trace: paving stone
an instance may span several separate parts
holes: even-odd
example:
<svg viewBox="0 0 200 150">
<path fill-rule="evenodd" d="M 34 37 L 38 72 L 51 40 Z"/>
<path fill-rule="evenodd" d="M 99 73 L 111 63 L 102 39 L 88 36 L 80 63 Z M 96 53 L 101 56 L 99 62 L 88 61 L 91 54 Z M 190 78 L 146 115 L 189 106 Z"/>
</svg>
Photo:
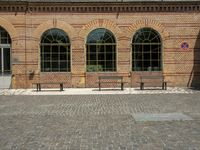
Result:
<svg viewBox="0 0 200 150">
<path fill-rule="evenodd" d="M 0 149 L 7 150 L 13 149 L 20 150 L 39 149 L 43 150 L 50 149 L 56 150 L 73 149 L 77 150 L 81 149 L 94 150 L 104 150 L 108 149 L 117 150 L 123 149 L 130 150 L 146 150 L 150 149 L 157 150 L 164 149 L 181 150 L 200 149 L 200 98 L 200 93 L 196 92 L 197 93 L 187 94 L 144 94 L 105 95 L 80 95 L 66 96 L 62 95 L 52 96 L 26 96 L 22 95 L 16 96 L 0 96 Z M 136 122 L 133 115 L 138 113 L 151 114 L 184 114 L 191 117 L 194 120 L 178 121 L 156 121 Z"/>
<path fill-rule="evenodd" d="M 194 120 L 189 116 L 185 115 L 181 113 L 161 113 L 157 114 L 159 113 L 155 114 L 143 113 L 137 113 L 133 115 L 134 119 L 137 121 L 183 121 Z"/>
</svg>

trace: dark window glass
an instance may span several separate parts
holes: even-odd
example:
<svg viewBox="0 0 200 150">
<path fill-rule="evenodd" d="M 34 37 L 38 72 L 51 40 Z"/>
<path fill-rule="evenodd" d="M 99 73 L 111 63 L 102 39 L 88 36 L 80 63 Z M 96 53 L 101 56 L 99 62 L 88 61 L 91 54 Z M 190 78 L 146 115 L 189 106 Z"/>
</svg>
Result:
<svg viewBox="0 0 200 150">
<path fill-rule="evenodd" d="M 59 29 L 49 29 L 51 30 L 47 30 L 43 35 L 41 41 L 41 71 L 44 72 L 70 72 L 70 66 L 71 62 L 70 57 L 70 44 L 69 39 L 66 33 L 63 31 Z"/>
<path fill-rule="evenodd" d="M 51 46 L 49 45 L 44 45 L 42 48 L 42 53 L 51 53 Z"/>
<path fill-rule="evenodd" d="M 56 60 L 55 62 L 52 62 L 52 71 L 55 72 L 59 72 L 60 68 L 59 69 L 59 64 Z"/>
<path fill-rule="evenodd" d="M 10 44 L 11 42 L 11 41 L 10 37 L 8 33 L 4 28 L 0 27 L 0 44 Z"/>
<path fill-rule="evenodd" d="M 143 28 L 136 32 L 136 33 L 133 38 L 132 45 L 132 70 L 135 71 L 161 71 L 162 69 L 161 63 L 162 59 L 161 58 L 161 42 L 160 35 L 154 30 L 150 28 Z"/>
<path fill-rule="evenodd" d="M 95 53 L 90 53 L 90 55 L 89 56 L 91 61 L 93 61 L 97 60 L 97 54 Z"/>
<path fill-rule="evenodd" d="M 9 43 L 8 42 L 7 38 L 1 38 L 1 43 L 5 44 Z"/>
<path fill-rule="evenodd" d="M 106 60 L 115 60 L 115 56 L 114 58 L 115 54 L 113 53 L 106 53 Z"/>
<path fill-rule="evenodd" d="M 60 71 L 65 71 L 63 70 L 67 69 L 67 63 L 65 62 L 60 62 Z"/>
<path fill-rule="evenodd" d="M 44 53 L 43 55 L 43 59 L 46 61 L 50 61 L 51 59 L 51 54 L 49 53 Z"/>
<path fill-rule="evenodd" d="M 52 71 L 51 67 L 52 69 L 51 64 L 50 62 L 43 62 L 43 70 L 46 72 L 51 72 Z"/>
<path fill-rule="evenodd" d="M 109 30 L 101 28 L 100 28 L 92 31 L 88 36 L 86 45 L 87 51 L 87 56 L 86 54 L 87 60 L 87 71 L 90 72 L 98 72 L 105 71 L 103 72 L 110 71 L 116 71 L 116 44 L 114 36 Z"/>
<path fill-rule="evenodd" d="M 59 55 L 60 59 L 60 61 L 64 61 L 69 59 L 68 58 L 67 53 L 60 53 L 60 57 Z"/>
<path fill-rule="evenodd" d="M 6 74 L 10 74 L 11 72 L 10 51 L 10 47 L 9 49 L 11 42 L 11 41 L 10 37 L 8 33 L 5 29 L 0 26 L 0 73 L 1 75 Z M 6 45 L 4 48 L 4 44 Z"/>
</svg>

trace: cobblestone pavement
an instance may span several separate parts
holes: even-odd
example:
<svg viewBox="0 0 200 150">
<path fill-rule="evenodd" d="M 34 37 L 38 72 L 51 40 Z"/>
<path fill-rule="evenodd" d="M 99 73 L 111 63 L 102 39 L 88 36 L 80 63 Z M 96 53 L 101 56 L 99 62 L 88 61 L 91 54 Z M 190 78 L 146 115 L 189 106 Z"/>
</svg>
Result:
<svg viewBox="0 0 200 150">
<path fill-rule="evenodd" d="M 138 95 L 100 95 L 48 96 L 0 96 L 0 149 L 5 150 L 53 150 L 200 150 L 200 92 L 190 94 L 170 94 Z M 193 120 L 181 121 L 136 121 L 133 116 L 138 113 L 154 114 L 175 113 L 182 113 L 191 117 Z"/>
</svg>

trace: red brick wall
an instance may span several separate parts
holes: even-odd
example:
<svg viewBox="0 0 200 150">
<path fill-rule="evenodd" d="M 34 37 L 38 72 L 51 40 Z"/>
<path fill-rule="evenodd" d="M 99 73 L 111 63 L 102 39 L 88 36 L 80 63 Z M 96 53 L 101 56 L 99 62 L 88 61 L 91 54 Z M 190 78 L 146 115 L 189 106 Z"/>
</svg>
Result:
<svg viewBox="0 0 200 150">
<path fill-rule="evenodd" d="M 132 12 L 122 13 L 55 13 L 51 14 L 47 13 L 26 13 L 21 12 L 17 13 L 0 12 L 0 26 L 4 27 L 9 33 L 11 35 L 12 43 L 12 70 L 13 76 L 12 80 L 13 88 L 28 88 L 33 87 L 31 83 L 41 79 L 47 81 L 61 81 L 66 82 L 65 87 L 96 87 L 97 77 L 103 74 L 109 75 L 109 73 L 86 73 L 86 56 L 85 41 L 90 31 L 97 28 L 106 28 L 113 32 L 117 40 L 117 71 L 110 74 L 119 75 L 123 75 L 126 81 L 130 83 L 125 86 L 137 86 L 136 83 L 140 74 L 147 74 L 151 75 L 157 73 L 148 72 L 131 72 L 131 53 L 132 50 L 131 43 L 134 33 L 139 29 L 145 27 L 150 27 L 158 31 L 161 36 L 162 40 L 163 71 L 158 73 L 164 75 L 166 80 L 169 81 L 170 86 L 193 86 L 200 85 L 200 12 L 152 12 L 134 13 Z M 64 30 L 69 36 L 71 43 L 71 73 L 40 73 L 40 51 L 39 49 L 40 39 L 42 33 L 51 28 L 58 28 Z M 189 50 L 181 50 L 180 45 L 183 41 L 189 42 Z M 29 72 L 33 69 L 34 73 L 30 78 Z M 131 73 L 131 79 L 127 76 Z"/>
</svg>

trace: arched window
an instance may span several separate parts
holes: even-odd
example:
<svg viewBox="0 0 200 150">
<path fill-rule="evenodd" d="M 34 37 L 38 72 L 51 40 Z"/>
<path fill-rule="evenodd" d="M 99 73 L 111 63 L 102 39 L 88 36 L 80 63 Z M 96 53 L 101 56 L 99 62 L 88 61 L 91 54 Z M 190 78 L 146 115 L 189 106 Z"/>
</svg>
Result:
<svg viewBox="0 0 200 150">
<path fill-rule="evenodd" d="M 158 32 L 151 28 L 143 28 L 136 32 L 136 33 L 133 38 L 132 45 L 132 70 L 135 71 L 161 71 L 162 69 L 162 52 L 161 54 L 162 45 L 160 36 Z"/>
<path fill-rule="evenodd" d="M 88 37 L 87 38 L 86 49 L 87 47 L 87 71 L 90 72 L 97 72 L 116 71 L 116 44 L 114 35 L 109 30 L 102 28 L 98 28 L 100 29 L 96 29 L 89 33 Z"/>
<path fill-rule="evenodd" d="M 0 44 L 11 44 L 11 39 L 8 33 L 5 29 L 0 26 Z"/>
<path fill-rule="evenodd" d="M 11 58 L 11 39 L 8 33 L 5 29 L 0 26 L 0 76 L 3 75 L 7 74 L 5 75 L 11 74 L 11 60 L 10 62 Z M 1 80 L 0 82 L 2 82 Z"/>
<path fill-rule="evenodd" d="M 54 29 L 47 30 L 45 33 L 43 33 L 41 40 L 40 51 L 41 49 L 41 71 L 44 72 L 70 72 L 71 68 L 70 67 L 71 62 L 70 61 L 70 43 L 68 35 L 62 30 L 54 28 Z"/>
</svg>

